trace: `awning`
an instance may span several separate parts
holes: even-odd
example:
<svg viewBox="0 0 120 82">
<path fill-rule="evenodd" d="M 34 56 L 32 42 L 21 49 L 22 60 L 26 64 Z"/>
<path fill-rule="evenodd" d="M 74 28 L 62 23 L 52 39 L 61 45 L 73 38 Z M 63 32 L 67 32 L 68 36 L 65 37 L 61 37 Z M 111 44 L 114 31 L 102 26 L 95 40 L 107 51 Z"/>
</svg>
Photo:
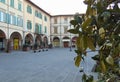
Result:
<svg viewBox="0 0 120 82">
<path fill-rule="evenodd" d="M 66 42 L 70 42 L 70 39 L 64 39 L 61 41 Z"/>
</svg>

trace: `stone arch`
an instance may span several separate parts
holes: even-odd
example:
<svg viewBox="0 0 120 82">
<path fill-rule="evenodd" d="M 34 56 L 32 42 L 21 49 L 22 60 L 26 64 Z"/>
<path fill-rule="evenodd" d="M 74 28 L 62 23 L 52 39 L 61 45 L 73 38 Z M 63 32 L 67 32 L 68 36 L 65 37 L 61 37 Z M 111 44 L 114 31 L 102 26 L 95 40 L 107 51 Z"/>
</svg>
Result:
<svg viewBox="0 0 120 82">
<path fill-rule="evenodd" d="M 70 38 L 68 36 L 64 36 L 66 37 L 63 37 L 62 42 L 63 40 L 63 47 L 67 48 L 68 46 L 69 48 L 70 42 Z"/>
<path fill-rule="evenodd" d="M 44 36 L 43 41 L 43 47 L 47 48 L 48 46 L 48 40 L 47 36 Z"/>
<path fill-rule="evenodd" d="M 20 33 L 18 32 L 13 32 L 10 36 L 10 45 L 12 50 L 20 50 L 22 45 L 22 37 Z"/>
<path fill-rule="evenodd" d="M 42 38 L 40 34 L 37 34 L 35 40 L 35 45 L 36 43 L 39 47 L 40 49 L 42 45 Z"/>
<path fill-rule="evenodd" d="M 32 34 L 28 33 L 25 37 L 25 45 L 26 45 L 32 48 L 33 44 L 34 44 L 34 40 Z"/>
<path fill-rule="evenodd" d="M 53 46 L 56 47 L 60 47 L 60 38 L 56 36 L 56 37 L 53 38 Z"/>
<path fill-rule="evenodd" d="M 5 50 L 6 42 L 6 36 L 4 31 L 0 30 L 0 51 L 1 51 Z"/>
</svg>

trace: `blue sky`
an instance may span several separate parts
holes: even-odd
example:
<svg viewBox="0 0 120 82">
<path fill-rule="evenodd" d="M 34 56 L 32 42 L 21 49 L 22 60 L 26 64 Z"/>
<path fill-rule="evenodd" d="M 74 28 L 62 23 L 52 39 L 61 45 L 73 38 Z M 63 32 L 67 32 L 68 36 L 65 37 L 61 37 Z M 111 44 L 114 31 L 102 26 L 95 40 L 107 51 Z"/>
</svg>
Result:
<svg viewBox="0 0 120 82">
<path fill-rule="evenodd" d="M 86 6 L 83 2 L 83 0 L 30 0 L 35 3 L 39 6 L 41 6 L 39 7 L 46 11 L 52 15 L 67 14 L 75 14 L 77 12 L 81 13 L 85 13 L 86 9 Z"/>
</svg>

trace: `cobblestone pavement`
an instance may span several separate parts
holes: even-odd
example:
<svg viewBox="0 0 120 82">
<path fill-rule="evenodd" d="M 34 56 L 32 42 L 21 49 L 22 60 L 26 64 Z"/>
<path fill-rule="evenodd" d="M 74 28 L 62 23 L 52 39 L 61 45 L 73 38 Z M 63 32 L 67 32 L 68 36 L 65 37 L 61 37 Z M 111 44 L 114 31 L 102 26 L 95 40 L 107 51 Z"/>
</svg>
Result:
<svg viewBox="0 0 120 82">
<path fill-rule="evenodd" d="M 70 52 L 68 48 L 52 48 L 54 49 L 49 49 L 48 51 L 32 53 L 34 52 L 32 51 L 25 52 L 21 51 L 14 51 L 10 53 L 0 53 L 0 82 L 81 82 L 81 78 L 82 74 L 83 73 L 79 72 L 80 68 L 75 67 L 74 62 L 74 58 L 76 55 L 73 49 L 71 52 Z M 91 70 L 94 64 L 94 62 L 95 61 L 91 60 L 91 56 L 92 56 L 96 53 L 90 53 L 90 57 L 89 55 L 86 59 L 85 57 L 85 62 L 82 62 L 81 66 L 85 68 L 84 69 L 88 74 L 92 74 Z M 97 75 L 95 74 L 93 74 L 93 75 Z"/>
</svg>

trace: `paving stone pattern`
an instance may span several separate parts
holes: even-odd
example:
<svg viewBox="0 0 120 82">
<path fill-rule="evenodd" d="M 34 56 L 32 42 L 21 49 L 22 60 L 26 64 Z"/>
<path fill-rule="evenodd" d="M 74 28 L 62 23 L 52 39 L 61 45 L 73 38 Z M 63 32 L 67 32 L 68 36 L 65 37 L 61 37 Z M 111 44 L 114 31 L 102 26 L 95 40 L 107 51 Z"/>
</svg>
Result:
<svg viewBox="0 0 120 82">
<path fill-rule="evenodd" d="M 81 82 L 81 78 L 83 73 L 78 71 L 81 69 L 76 67 L 75 68 L 74 62 L 74 58 L 76 55 L 73 48 L 71 52 L 70 53 L 69 48 L 52 48 L 54 49 L 50 49 L 47 51 L 41 52 L 37 52 L 35 53 L 32 51 L 25 52 L 21 51 L 14 51 L 10 53 L 6 53 L 0 52 L 0 82 Z M 82 62 L 81 66 L 85 68 L 84 69 L 88 74 L 92 74 L 96 76 L 96 74 L 92 73 L 91 70 L 95 62 L 92 59 L 91 61 L 91 56 L 95 56 L 93 55 L 97 53 L 96 52 L 94 53 L 88 53 L 90 54 L 86 59 L 85 57 L 85 62 Z"/>
</svg>

